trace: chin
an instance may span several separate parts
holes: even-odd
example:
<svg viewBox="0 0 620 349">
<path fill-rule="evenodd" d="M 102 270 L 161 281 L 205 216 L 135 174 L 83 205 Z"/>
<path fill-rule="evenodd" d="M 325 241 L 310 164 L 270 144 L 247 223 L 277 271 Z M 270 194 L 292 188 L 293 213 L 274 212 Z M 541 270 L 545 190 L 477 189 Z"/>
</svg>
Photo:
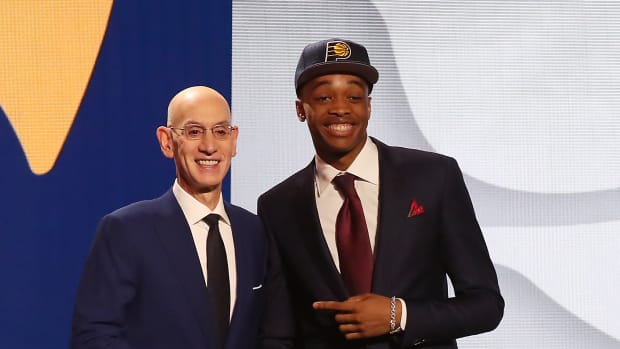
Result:
<svg viewBox="0 0 620 349">
<path fill-rule="evenodd" d="M 214 178 L 204 179 L 196 182 L 197 186 L 200 190 L 202 192 L 209 192 L 220 187 L 224 178 L 225 177 L 220 177 L 222 178 Z"/>
<path fill-rule="evenodd" d="M 345 155 L 351 152 L 355 149 L 355 145 L 348 142 L 345 144 L 340 143 L 336 143 L 328 144 L 325 148 L 327 152 L 335 154 Z"/>
</svg>

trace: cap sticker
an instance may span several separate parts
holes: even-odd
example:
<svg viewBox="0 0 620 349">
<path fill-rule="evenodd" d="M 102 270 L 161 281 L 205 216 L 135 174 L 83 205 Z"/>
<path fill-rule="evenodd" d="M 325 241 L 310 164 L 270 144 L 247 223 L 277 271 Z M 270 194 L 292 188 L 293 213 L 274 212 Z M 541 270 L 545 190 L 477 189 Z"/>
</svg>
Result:
<svg viewBox="0 0 620 349">
<path fill-rule="evenodd" d="M 325 62 L 344 60 L 348 59 L 351 55 L 351 50 L 350 46 L 346 43 L 342 41 L 332 41 L 327 43 L 326 47 L 326 51 Z"/>
</svg>

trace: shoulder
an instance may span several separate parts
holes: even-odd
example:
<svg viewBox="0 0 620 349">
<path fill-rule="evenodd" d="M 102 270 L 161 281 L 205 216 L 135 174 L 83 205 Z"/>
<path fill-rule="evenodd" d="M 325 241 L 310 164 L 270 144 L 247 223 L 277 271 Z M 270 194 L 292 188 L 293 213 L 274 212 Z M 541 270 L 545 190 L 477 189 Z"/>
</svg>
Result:
<svg viewBox="0 0 620 349">
<path fill-rule="evenodd" d="M 376 144 L 379 154 L 380 163 L 391 166 L 402 167 L 402 166 L 409 167 L 426 168 L 430 166 L 432 167 L 448 167 L 457 166 L 455 159 L 446 155 L 434 152 L 396 146 L 387 145 L 373 138 L 373 142 Z"/>
<path fill-rule="evenodd" d="M 225 208 L 228 215 L 232 222 L 232 223 L 253 224 L 260 224 L 260 220 L 257 215 L 242 207 L 226 202 L 225 203 Z"/>
<path fill-rule="evenodd" d="M 110 219 L 127 222 L 140 222 L 145 223 L 145 219 L 151 219 L 155 216 L 163 215 L 168 210 L 179 205 L 170 191 L 160 197 L 153 199 L 138 201 L 119 208 L 103 217 L 106 219 Z"/>
<path fill-rule="evenodd" d="M 259 203 L 264 200 L 275 198 L 279 198 L 286 197 L 295 193 L 298 188 L 305 188 L 306 184 L 313 181 L 314 167 L 314 159 L 307 166 L 293 174 L 281 182 L 265 192 L 258 199 Z"/>
<path fill-rule="evenodd" d="M 181 210 L 171 192 L 168 192 L 159 198 L 135 202 L 119 208 L 114 211 L 107 214 L 100 219 L 97 229 L 95 239 L 110 239 L 115 240 L 140 239 L 151 236 L 154 231 L 160 226 L 166 222 L 174 221 L 183 215 Z"/>
</svg>

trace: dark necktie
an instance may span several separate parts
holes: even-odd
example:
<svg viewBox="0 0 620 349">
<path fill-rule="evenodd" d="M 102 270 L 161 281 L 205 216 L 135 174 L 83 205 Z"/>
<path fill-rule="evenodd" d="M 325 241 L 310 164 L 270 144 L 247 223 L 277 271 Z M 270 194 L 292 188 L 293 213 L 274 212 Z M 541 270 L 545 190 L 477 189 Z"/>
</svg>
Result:
<svg viewBox="0 0 620 349">
<path fill-rule="evenodd" d="M 215 324 L 217 348 L 224 348 L 228 330 L 230 309 L 230 292 L 228 268 L 225 248 L 220 233 L 218 224 L 220 216 L 216 214 L 210 214 L 204 218 L 209 227 L 207 239 L 207 273 L 208 277 L 207 284 L 208 293 L 212 310 L 213 322 Z"/>
<path fill-rule="evenodd" d="M 368 231 L 360 199 L 355 190 L 354 184 L 355 176 L 346 172 L 345 174 L 336 176 L 333 181 L 337 188 L 344 197 L 344 202 L 338 214 L 336 224 L 336 239 L 338 251 L 341 275 L 345 283 L 352 295 L 354 295 L 370 292 L 371 286 L 373 267 L 373 258 L 370 244 Z"/>
</svg>

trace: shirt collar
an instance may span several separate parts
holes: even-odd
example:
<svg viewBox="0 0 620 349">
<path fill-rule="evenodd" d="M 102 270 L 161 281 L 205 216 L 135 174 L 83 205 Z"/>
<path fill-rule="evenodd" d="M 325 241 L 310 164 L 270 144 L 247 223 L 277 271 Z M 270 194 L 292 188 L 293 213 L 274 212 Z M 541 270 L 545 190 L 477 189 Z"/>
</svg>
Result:
<svg viewBox="0 0 620 349">
<path fill-rule="evenodd" d="M 222 221 L 228 225 L 230 225 L 230 221 L 225 209 L 222 195 L 220 194 L 218 203 L 213 211 L 208 208 L 207 206 L 200 202 L 188 193 L 179 185 L 177 180 L 175 180 L 172 190 L 174 195 L 182 210 L 189 225 L 191 226 L 201 221 L 209 214 L 214 213 L 219 215 Z"/>
<path fill-rule="evenodd" d="M 345 172 L 350 173 L 365 181 L 375 185 L 379 184 L 379 168 L 378 151 L 376 145 L 367 137 L 365 145 L 349 167 Z M 319 157 L 317 153 L 315 156 L 315 180 L 319 197 L 336 176 L 342 172 L 330 165 Z"/>
</svg>

